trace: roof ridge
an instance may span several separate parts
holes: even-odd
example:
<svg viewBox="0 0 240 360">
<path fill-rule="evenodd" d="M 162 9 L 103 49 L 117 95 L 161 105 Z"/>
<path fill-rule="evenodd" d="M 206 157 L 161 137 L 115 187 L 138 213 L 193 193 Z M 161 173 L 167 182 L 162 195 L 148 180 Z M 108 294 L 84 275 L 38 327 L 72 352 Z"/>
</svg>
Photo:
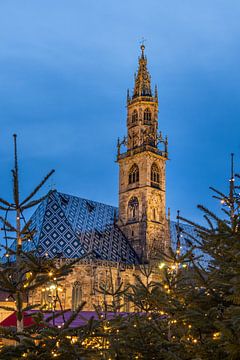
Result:
<svg viewBox="0 0 240 360">
<path fill-rule="evenodd" d="M 118 206 L 110 205 L 103 202 L 98 201 L 94 200 L 88 199 L 87 198 L 74 195 L 61 192 L 60 192 L 56 190 L 54 190 L 58 193 L 57 194 L 65 196 L 64 195 L 71 197 L 73 197 L 87 201 L 93 202 L 99 204 L 100 204 L 116 209 L 118 209 Z"/>
</svg>

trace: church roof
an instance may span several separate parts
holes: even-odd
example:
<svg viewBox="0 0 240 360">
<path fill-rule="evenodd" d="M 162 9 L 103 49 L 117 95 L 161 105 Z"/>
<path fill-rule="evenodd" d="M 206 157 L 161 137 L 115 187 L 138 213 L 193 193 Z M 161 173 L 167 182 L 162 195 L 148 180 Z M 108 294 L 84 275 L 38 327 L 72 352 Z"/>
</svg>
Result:
<svg viewBox="0 0 240 360">
<path fill-rule="evenodd" d="M 30 250 L 37 249 L 39 256 L 70 258 L 80 258 L 85 255 L 90 254 L 99 259 L 117 262 L 122 261 L 126 263 L 133 264 L 139 262 L 137 255 L 126 238 L 117 225 L 115 220 L 117 212 L 117 208 L 108 205 L 66 194 L 54 191 L 41 203 L 31 218 L 32 221 L 31 226 L 36 231 L 32 241 L 25 243 L 25 251 Z"/>
<path fill-rule="evenodd" d="M 135 264 L 139 263 L 139 258 L 128 240 L 124 235 L 116 223 L 118 208 L 109 205 L 54 191 L 49 193 L 48 197 L 41 203 L 31 217 L 31 230 L 35 230 L 32 241 L 25 242 L 23 246 L 24 251 L 36 250 L 39 256 L 46 256 L 50 258 L 80 258 L 86 255 L 90 255 L 97 259 L 117 262 L 121 261 L 130 264 Z M 181 245 L 183 254 L 191 247 L 191 242 L 189 239 L 195 236 L 194 229 L 192 226 L 181 224 Z M 177 223 L 171 220 L 170 225 L 170 232 L 172 247 L 176 249 L 177 237 Z M 195 255 L 202 255 L 196 253 Z"/>
</svg>

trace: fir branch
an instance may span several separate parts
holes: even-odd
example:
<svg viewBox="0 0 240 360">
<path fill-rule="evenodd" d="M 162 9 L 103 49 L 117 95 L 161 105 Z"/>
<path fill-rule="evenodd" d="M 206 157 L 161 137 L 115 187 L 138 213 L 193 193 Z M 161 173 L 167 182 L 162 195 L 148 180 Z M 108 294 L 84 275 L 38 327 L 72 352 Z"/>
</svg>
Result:
<svg viewBox="0 0 240 360">
<path fill-rule="evenodd" d="M 187 224 L 191 225 L 197 230 L 201 230 L 207 233 L 208 233 L 211 231 L 205 227 L 202 226 L 196 223 L 181 216 L 179 216 L 176 218 L 182 221 L 187 223 Z"/>
<path fill-rule="evenodd" d="M 40 198 L 36 200 L 34 200 L 28 203 L 24 206 L 21 207 L 22 212 L 23 211 L 27 209 L 35 206 L 42 202 L 47 198 L 49 197 L 49 195 L 54 191 L 49 191 L 47 194 Z"/>
<path fill-rule="evenodd" d="M 24 312 L 32 310 L 40 307 L 41 304 L 39 303 L 40 304 L 29 305 L 23 308 L 22 311 L 24 311 Z M 28 315 L 31 316 L 31 314 Z"/>
<path fill-rule="evenodd" d="M 1 205 L 0 206 L 0 210 L 7 211 L 5 212 L 10 211 L 16 210 L 14 208 L 8 209 L 10 208 L 6 208 Z"/>
<path fill-rule="evenodd" d="M 10 231 L 18 232 L 17 231 L 17 230 L 13 225 L 12 226 L 10 222 L 1 216 L 0 215 L 0 220 L 2 221 L 5 226 L 7 226 Z"/>
<path fill-rule="evenodd" d="M 68 320 L 67 320 L 63 326 L 63 329 L 67 329 L 77 317 L 80 312 L 84 307 L 86 303 L 86 301 L 83 301 L 72 314 Z"/>
<path fill-rule="evenodd" d="M 30 218 L 24 225 L 24 227 L 22 228 L 20 233 L 21 235 L 32 231 L 34 230 L 30 230 L 30 227 L 32 223 L 32 219 Z"/>
<path fill-rule="evenodd" d="M 35 196 L 35 195 L 42 187 L 46 182 L 52 175 L 52 174 L 56 171 L 52 169 L 44 178 L 36 188 L 31 192 L 29 196 L 28 196 L 22 201 L 20 205 L 21 205 L 21 207 L 26 203 L 32 198 Z"/>
<path fill-rule="evenodd" d="M 208 216 L 208 215 L 205 214 L 204 217 L 208 224 L 211 230 L 214 231 L 214 228 L 212 223 Z"/>
<path fill-rule="evenodd" d="M 9 306 L 5 306 L 1 305 L 0 308 L 1 309 L 7 311 L 14 312 L 15 310 L 15 308 Z"/>
<path fill-rule="evenodd" d="M 198 205 L 197 208 L 206 213 L 209 217 L 213 219 L 217 222 L 218 222 L 218 223 L 222 221 L 220 218 L 211 211 L 204 206 L 202 205 Z"/>
<path fill-rule="evenodd" d="M 6 200 L 2 198 L 0 198 L 0 203 L 4 204 L 5 205 L 9 208 L 10 208 L 14 205 L 10 203 Z"/>
<path fill-rule="evenodd" d="M 228 196 L 227 196 L 218 190 L 212 187 L 209 187 L 209 189 L 218 194 L 219 196 L 220 194 L 220 197 L 224 199 L 228 199 Z"/>
</svg>

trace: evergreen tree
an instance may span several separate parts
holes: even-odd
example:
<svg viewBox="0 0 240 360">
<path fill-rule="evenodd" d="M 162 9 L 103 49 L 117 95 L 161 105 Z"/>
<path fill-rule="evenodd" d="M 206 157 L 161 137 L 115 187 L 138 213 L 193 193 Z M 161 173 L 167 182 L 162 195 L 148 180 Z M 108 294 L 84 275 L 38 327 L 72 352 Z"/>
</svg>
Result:
<svg viewBox="0 0 240 360">
<path fill-rule="evenodd" d="M 16 224 L 12 224 L 6 217 L 1 216 L 6 242 L 5 251 L 6 261 L 2 263 L 0 271 L 0 291 L 6 293 L 6 296 L 14 301 L 15 306 L 0 306 L 0 308 L 9 311 L 15 312 L 17 319 L 17 328 L 0 328 L 0 336 L 4 338 L 11 339 L 16 341 L 16 346 L 5 347 L 0 352 L 0 358 L 16 358 L 17 354 L 27 354 L 31 350 L 35 351 L 39 347 L 35 343 L 35 339 L 38 338 L 38 343 L 41 344 L 40 348 L 44 348 L 44 341 L 49 351 L 51 341 L 56 339 L 55 346 L 58 343 L 62 333 L 65 334 L 72 331 L 69 326 L 71 322 L 81 309 L 80 307 L 69 321 L 65 323 L 63 329 L 49 328 L 49 324 L 43 321 L 43 315 L 41 311 L 41 304 L 30 305 L 28 302 L 29 294 L 43 286 L 50 283 L 56 288 L 56 297 L 53 306 L 53 317 L 55 308 L 56 302 L 60 301 L 56 287 L 58 282 L 60 282 L 71 272 L 74 265 L 79 259 L 61 265 L 53 259 L 38 256 L 37 248 L 32 251 L 24 251 L 24 242 L 33 240 L 35 230 L 31 228 L 31 220 L 25 222 L 24 211 L 35 206 L 46 198 L 48 194 L 36 200 L 33 199 L 49 178 L 54 173 L 53 169 L 42 181 L 24 200 L 20 200 L 16 135 L 14 135 L 14 168 L 12 172 L 13 176 L 13 202 L 0 198 L 0 210 L 7 212 L 12 212 Z M 24 317 L 27 317 L 26 312 L 36 308 L 40 310 L 35 314 L 36 322 L 36 326 L 24 328 Z M 11 246 L 7 245 L 10 238 L 13 242 Z M 54 345 L 52 350 L 54 355 Z M 9 236 L 10 231 L 13 235 Z"/>
<path fill-rule="evenodd" d="M 198 207 L 203 213 L 207 224 L 206 228 L 197 224 L 191 223 L 195 228 L 198 236 L 196 242 L 203 255 L 208 259 L 208 266 L 204 267 L 198 262 L 193 260 L 193 277 L 194 283 L 187 295 L 186 294 L 189 304 L 185 312 L 186 318 L 190 320 L 199 344 L 196 348 L 196 353 L 201 359 L 205 358 L 218 359 L 229 359 L 236 360 L 240 358 L 240 341 L 239 337 L 240 321 L 240 228 L 240 205 L 239 186 L 235 184 L 236 180 L 240 176 L 234 174 L 233 161 L 233 153 L 232 158 L 231 175 L 229 181 L 229 193 L 225 194 L 213 188 L 214 198 L 221 202 L 223 215 L 221 218 L 200 204 Z"/>
</svg>

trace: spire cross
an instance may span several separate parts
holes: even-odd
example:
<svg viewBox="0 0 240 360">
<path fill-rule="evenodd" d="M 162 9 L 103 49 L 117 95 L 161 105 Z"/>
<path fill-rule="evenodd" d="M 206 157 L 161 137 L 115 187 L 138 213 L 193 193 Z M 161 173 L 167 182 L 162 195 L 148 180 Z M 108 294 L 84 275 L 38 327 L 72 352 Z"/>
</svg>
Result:
<svg viewBox="0 0 240 360">
<path fill-rule="evenodd" d="M 143 36 L 140 42 L 140 45 L 145 47 L 144 42 L 145 44 L 146 40 Z"/>
</svg>

